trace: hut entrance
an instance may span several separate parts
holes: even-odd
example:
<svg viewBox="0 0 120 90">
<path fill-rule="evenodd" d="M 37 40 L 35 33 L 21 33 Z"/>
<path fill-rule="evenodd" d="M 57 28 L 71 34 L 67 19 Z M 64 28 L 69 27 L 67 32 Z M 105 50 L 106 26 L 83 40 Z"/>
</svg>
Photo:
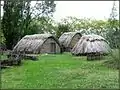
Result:
<svg viewBox="0 0 120 90">
<path fill-rule="evenodd" d="M 51 43 L 51 53 L 56 53 L 56 44 L 55 43 Z"/>
</svg>

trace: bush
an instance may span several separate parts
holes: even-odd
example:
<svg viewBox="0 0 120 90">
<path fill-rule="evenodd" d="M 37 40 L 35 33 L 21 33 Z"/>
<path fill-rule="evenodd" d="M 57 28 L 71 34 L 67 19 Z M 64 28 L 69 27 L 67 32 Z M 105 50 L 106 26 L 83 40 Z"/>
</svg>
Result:
<svg viewBox="0 0 120 90">
<path fill-rule="evenodd" d="M 109 67 L 119 69 L 120 60 L 120 56 L 119 53 L 120 55 L 120 50 L 118 49 L 113 49 L 109 56 L 108 55 L 107 61 L 104 62 L 106 66 L 107 65 Z"/>
</svg>

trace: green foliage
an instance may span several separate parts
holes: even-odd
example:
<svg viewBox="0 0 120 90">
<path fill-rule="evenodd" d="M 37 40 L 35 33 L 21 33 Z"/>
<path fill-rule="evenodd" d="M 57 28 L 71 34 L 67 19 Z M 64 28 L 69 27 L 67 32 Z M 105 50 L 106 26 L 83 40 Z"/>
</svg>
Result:
<svg viewBox="0 0 120 90">
<path fill-rule="evenodd" d="M 109 17 L 108 22 L 106 36 L 107 39 L 110 43 L 111 48 L 114 49 L 112 53 L 111 52 L 110 57 L 106 64 L 110 67 L 117 68 L 119 69 L 120 59 L 120 31 L 119 27 L 120 25 L 119 20 L 116 19 L 117 15 L 117 9 L 115 3 L 115 1 L 114 1 L 111 14 L 110 15 L 110 19 Z"/>
<path fill-rule="evenodd" d="M 40 24 L 36 24 L 36 20 L 34 23 L 34 19 L 42 18 L 41 19 L 44 17 L 47 18 L 52 16 L 52 14 L 55 10 L 55 5 L 53 0 L 51 1 L 46 1 L 46 0 L 41 3 L 40 2 L 35 5 L 34 8 L 34 9 L 38 10 L 38 13 L 36 14 L 31 10 L 32 8 L 30 7 L 31 1 L 17 0 L 12 0 L 10 1 L 4 1 L 4 7 L 3 5 L 4 14 L 2 18 L 2 28 L 4 36 L 5 36 L 6 42 L 5 42 L 8 49 L 12 49 L 14 46 L 18 41 L 19 40 L 24 36 L 28 34 L 34 34 L 40 32 L 38 33 L 43 33 L 44 30 L 47 30 L 45 31 L 50 32 L 50 29 L 48 31 L 48 28 L 51 28 L 52 28 L 52 27 L 51 23 L 49 23 L 46 21 L 41 20 L 40 23 L 42 24 Z M 46 29 L 45 25 L 47 25 L 47 27 Z M 45 28 L 42 30 L 41 28 L 43 28 Z M 48 19 L 43 19 L 46 20 Z M 46 23 L 44 24 L 42 23 Z M 39 25 L 40 25 L 39 27 L 38 25 Z M 43 27 L 43 25 L 44 25 L 44 27 Z M 40 31 L 37 31 L 38 30 Z"/>
<path fill-rule="evenodd" d="M 30 32 L 30 34 L 39 33 L 54 33 L 55 29 L 55 27 L 53 25 L 54 23 L 52 19 L 51 19 L 53 15 L 53 14 L 55 11 L 56 3 L 55 5 L 54 0 L 50 1 L 46 1 L 46 0 L 41 2 L 37 1 L 35 5 L 36 6 L 34 6 L 31 8 L 32 12 L 31 11 L 31 16 L 34 16 L 32 18 L 32 22 L 31 20 L 29 31 L 25 31 L 28 32 Z"/>
<path fill-rule="evenodd" d="M 30 8 L 30 2 L 27 2 L 26 5 L 26 10 L 23 11 L 26 12 L 26 17 L 24 17 L 24 24 L 23 22 L 24 29 L 23 27 L 24 32 L 23 36 L 33 34 L 39 33 L 50 32 L 51 34 L 53 26 L 52 25 L 52 21 L 51 17 L 53 13 L 55 10 L 56 3 L 55 5 L 54 2 L 55 1 L 44 1 L 40 2 L 38 0 L 34 6 Z"/>
<path fill-rule="evenodd" d="M 30 25 L 32 20 L 31 21 L 32 17 L 31 19 L 30 5 L 31 1 L 24 1 L 24 5 L 22 13 L 23 13 L 21 20 L 22 20 L 22 27 L 21 25 L 22 32 L 22 36 L 20 37 L 22 37 L 28 34 L 33 33 L 31 30 L 31 29 Z"/>
<path fill-rule="evenodd" d="M 2 55 L 0 52 L 0 60 L 4 60 L 8 59 L 7 55 L 3 53 Z"/>
<path fill-rule="evenodd" d="M 5 38 L 1 30 L 0 32 L 0 44 L 5 44 Z"/>
<path fill-rule="evenodd" d="M 112 49 L 116 48 L 120 48 L 120 29 L 115 28 L 117 29 L 109 29 L 109 27 L 107 31 L 106 29 L 106 38 L 110 43 L 111 48 L 114 48 Z"/>
<path fill-rule="evenodd" d="M 69 32 L 70 30 L 70 28 L 68 24 L 60 24 L 59 22 L 58 27 L 58 29 L 56 31 L 56 35 L 58 38 L 65 32 Z"/>
<path fill-rule="evenodd" d="M 119 69 L 120 67 L 119 68 L 120 62 L 120 53 L 119 49 L 113 49 L 109 56 L 108 58 L 107 56 L 107 60 L 108 61 L 104 62 L 106 66 L 111 67 L 109 68 L 114 68 Z"/>
<path fill-rule="evenodd" d="M 4 11 L 4 15 L 2 19 L 2 28 L 4 36 L 5 36 L 6 42 L 5 42 L 8 49 L 13 49 L 11 48 L 15 45 L 13 44 L 16 44 L 17 40 L 19 40 L 21 33 L 21 26 L 20 28 L 21 22 L 21 17 L 22 13 L 21 12 L 22 8 L 22 4 L 17 2 L 19 1 L 18 0 L 16 1 L 17 0 L 14 0 L 10 1 L 4 1 L 4 6 L 3 7 Z"/>
<path fill-rule="evenodd" d="M 75 57 L 70 54 L 66 53 L 65 53 L 61 55 L 51 55 L 53 54 L 45 55 L 46 54 L 40 55 L 40 56 L 38 61 L 26 61 L 28 60 L 23 61 L 23 65 L 18 67 L 17 66 L 11 67 L 12 68 L 2 70 L 1 75 L 1 81 L 2 83 L 1 88 L 4 89 L 31 89 L 29 88 L 37 89 L 41 89 L 65 88 L 73 88 L 71 89 L 78 88 L 94 88 L 92 89 L 101 88 L 109 88 L 113 89 L 114 88 L 118 89 L 119 88 L 119 84 L 118 80 L 119 78 L 118 74 L 119 74 L 118 70 L 114 69 L 111 69 L 104 66 L 102 64 L 103 61 L 93 61 L 88 62 L 86 59 L 86 57 Z"/>
<path fill-rule="evenodd" d="M 72 31 L 81 31 L 82 34 L 89 34 L 94 33 L 100 35 L 105 36 L 105 34 L 108 22 L 106 21 L 101 20 L 97 20 L 90 18 L 81 18 L 81 19 L 74 17 L 67 17 L 63 19 L 62 22 L 63 23 L 68 25 L 69 26 L 69 30 Z"/>
<path fill-rule="evenodd" d="M 41 33 L 48 33 L 55 34 L 55 31 L 56 27 L 52 25 L 54 24 L 54 23 L 52 19 L 50 18 L 44 17 L 40 17 L 36 19 L 32 19 L 32 20 L 29 25 L 29 30 L 27 30 L 25 36 L 27 33 L 27 35 Z"/>
<path fill-rule="evenodd" d="M 114 48 L 120 48 L 119 45 L 120 47 L 120 42 L 119 44 L 120 38 L 120 31 L 119 27 L 120 25 L 119 20 L 116 19 L 117 15 L 117 10 L 115 1 L 114 1 L 112 9 L 110 16 L 110 18 L 108 20 L 108 27 L 107 28 L 109 29 L 107 35 L 107 39 L 109 40 L 110 44 L 111 47 Z"/>
<path fill-rule="evenodd" d="M 31 10 L 32 8 L 32 13 L 33 17 L 37 18 L 38 16 L 38 18 L 41 17 L 52 17 L 54 12 L 55 12 L 56 3 L 55 5 L 54 0 L 42 0 L 44 1 L 39 2 L 41 1 L 37 1 L 35 5 L 35 6 L 32 7 Z"/>
</svg>

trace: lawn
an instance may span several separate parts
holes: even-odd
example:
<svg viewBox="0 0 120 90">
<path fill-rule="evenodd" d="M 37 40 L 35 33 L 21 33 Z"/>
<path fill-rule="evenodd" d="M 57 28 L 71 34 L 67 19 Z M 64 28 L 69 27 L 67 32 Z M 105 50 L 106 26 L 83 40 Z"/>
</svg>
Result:
<svg viewBox="0 0 120 90">
<path fill-rule="evenodd" d="M 14 66 L 10 68 L 7 69 L 3 69 L 1 72 L 2 89 L 24 89 L 28 89 L 32 88 L 36 89 L 51 88 L 118 88 L 119 86 L 118 80 L 119 78 L 119 73 L 117 69 L 114 69 L 106 67 L 103 63 L 106 60 L 88 61 L 87 62 L 86 57 L 75 57 L 68 53 L 63 53 L 65 54 L 49 55 L 51 54 L 47 55 L 44 54 L 39 56 L 39 60 L 37 61 L 26 60 L 22 61 L 22 65 L 20 66 Z"/>
</svg>

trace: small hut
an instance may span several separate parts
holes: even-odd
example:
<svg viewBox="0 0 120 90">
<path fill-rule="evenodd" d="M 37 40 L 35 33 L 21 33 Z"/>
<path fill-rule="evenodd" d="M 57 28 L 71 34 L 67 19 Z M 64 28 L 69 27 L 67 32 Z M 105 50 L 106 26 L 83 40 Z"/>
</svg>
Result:
<svg viewBox="0 0 120 90">
<path fill-rule="evenodd" d="M 47 53 L 60 53 L 61 51 L 61 49 L 60 45 L 58 41 L 55 37 L 50 34 L 36 34 L 32 35 L 27 35 L 22 38 L 16 45 L 13 49 L 13 53 L 19 53 L 32 54 Z"/>
<path fill-rule="evenodd" d="M 80 34 L 82 33 L 76 32 L 66 32 L 64 33 L 60 36 L 59 41 L 62 47 L 62 51 L 67 51 L 67 52 L 71 51 L 71 50 L 77 42 L 78 42 L 82 35 Z"/>
<path fill-rule="evenodd" d="M 91 35 L 85 35 L 81 37 L 81 38 L 76 44 L 71 51 L 72 54 L 75 55 L 88 55 L 89 56 L 90 55 L 92 59 L 92 56 L 95 56 L 100 55 L 98 56 L 103 55 L 105 55 L 109 53 L 111 51 L 110 46 L 109 46 L 107 41 L 102 37 L 98 35 L 93 34 Z"/>
</svg>

